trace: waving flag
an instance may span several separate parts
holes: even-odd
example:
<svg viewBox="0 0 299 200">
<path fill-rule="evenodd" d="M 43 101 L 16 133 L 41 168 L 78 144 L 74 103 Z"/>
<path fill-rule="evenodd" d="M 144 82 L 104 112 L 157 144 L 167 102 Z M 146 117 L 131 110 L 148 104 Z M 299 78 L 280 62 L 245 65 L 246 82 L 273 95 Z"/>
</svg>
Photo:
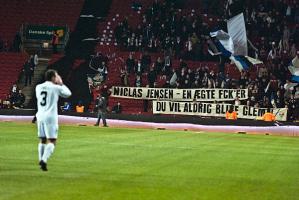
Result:
<svg viewBox="0 0 299 200">
<path fill-rule="evenodd" d="M 233 42 L 234 48 L 234 54 L 237 55 L 247 56 L 248 55 L 247 38 L 245 23 L 244 17 L 243 13 L 240 14 L 232 18 L 227 21 L 227 27 L 229 36 L 231 37 Z"/>
<path fill-rule="evenodd" d="M 210 33 L 212 39 L 208 41 L 209 47 L 209 52 L 212 56 L 221 54 L 223 56 L 230 59 L 237 67 L 240 71 L 244 71 L 248 70 L 253 65 L 264 63 L 263 62 L 253 58 L 247 56 L 248 51 L 246 31 L 244 17 L 242 13 L 230 19 L 227 24 L 228 30 L 228 34 L 222 30 L 215 31 Z"/>
<path fill-rule="evenodd" d="M 291 80 L 295 82 L 299 83 L 299 61 L 298 54 L 292 61 L 290 66 L 288 67 L 291 74 L 292 74 L 292 78 Z"/>
</svg>

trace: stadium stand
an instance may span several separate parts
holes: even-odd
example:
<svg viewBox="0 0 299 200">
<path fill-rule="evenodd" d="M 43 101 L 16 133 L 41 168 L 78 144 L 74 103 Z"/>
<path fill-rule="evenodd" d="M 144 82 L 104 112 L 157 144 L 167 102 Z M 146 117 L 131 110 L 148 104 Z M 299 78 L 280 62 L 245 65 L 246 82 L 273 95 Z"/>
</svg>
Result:
<svg viewBox="0 0 299 200">
<path fill-rule="evenodd" d="M 189 0 L 185 1 L 156 0 L 150 1 L 143 0 L 133 1 L 129 0 L 117 1 L 106 0 L 100 3 L 89 1 L 72 2 L 70 11 L 62 14 L 73 31 L 66 48 L 65 55 L 58 55 L 52 58 L 49 65 L 58 70 L 75 91 L 72 100 L 74 104 L 80 101 L 84 102 L 85 108 L 90 108 L 89 112 L 93 110 L 93 102 L 103 86 L 123 85 L 123 76 L 128 76 L 127 86 L 136 86 L 137 75 L 141 76 L 141 86 L 188 88 L 214 87 L 235 88 L 249 88 L 250 98 L 247 102 L 240 103 L 260 107 L 273 107 L 273 102 L 281 107 L 298 108 L 298 101 L 296 88 L 285 88 L 290 76 L 287 68 L 290 62 L 297 55 L 299 32 L 298 1 L 224 1 L 220 0 L 202 1 Z M 223 57 L 212 57 L 208 52 L 208 36 L 211 31 L 222 29 L 226 31 L 226 20 L 241 12 L 244 13 L 248 38 L 252 42 L 249 46 L 249 56 L 258 57 L 265 64 L 252 66 L 248 71 L 241 72 L 227 59 Z M 124 113 L 134 114 L 149 113 L 150 105 L 147 101 L 130 101 L 123 99 L 117 99 L 109 97 L 109 107 L 114 106 L 117 102 L 121 103 Z M 104 83 L 99 87 L 90 88 L 86 80 L 86 75 L 98 73 L 98 68 L 102 68 L 102 62 L 92 69 L 89 62 L 96 57 L 90 54 L 99 55 L 105 58 L 104 63 L 107 73 Z M 132 54 L 135 64 L 146 56 L 150 57 L 150 61 L 146 61 L 147 69 L 141 73 L 127 72 L 126 59 Z M 52 17 L 46 19 L 56 24 L 62 11 L 67 3 L 51 2 L 49 8 L 61 5 L 56 14 L 49 13 L 51 9 L 47 9 L 47 13 Z M 71 19 L 67 17 L 68 13 L 79 13 L 93 16 L 90 18 L 79 18 L 76 28 Z M 171 68 L 166 71 L 156 71 L 158 57 L 160 58 L 163 66 L 169 55 Z M 156 74 L 154 84 L 149 80 L 149 76 L 151 67 Z M 170 80 L 175 73 L 178 77 L 174 85 L 169 85 Z M 16 24 L 20 26 L 23 22 L 14 22 L 9 25 Z M 35 1 L 31 1 L 24 6 L 33 5 Z M 17 30 L 13 30 L 10 35 L 11 39 Z M 46 3 L 38 1 L 37 6 Z M 175 46 L 179 37 L 180 45 Z M 0 33 L 1 38 L 8 38 Z M 12 4 L 16 2 L 12 1 L 5 4 Z M 25 11 L 18 15 L 26 15 Z M 24 16 L 25 21 L 31 21 Z M 282 94 L 283 99 L 277 98 Z M 42 19 L 36 23 L 43 23 Z M 14 6 L 8 6 L 11 10 Z M 148 105 L 148 109 L 143 108 Z"/>
<path fill-rule="evenodd" d="M 199 4 L 185 3 L 183 8 L 176 8 L 174 4 L 168 3 L 171 1 L 135 1 L 133 5 L 131 1 L 123 1 L 120 3 L 113 0 L 109 14 L 104 22 L 99 23 L 98 28 L 100 40 L 95 50 L 109 57 L 109 72 L 106 84 L 110 86 L 122 84 L 119 76 L 122 70 L 126 68 L 125 60 L 129 57 L 130 51 L 133 51 L 133 56 L 136 61 L 140 60 L 142 54 L 147 48 L 144 44 L 138 45 L 132 49 L 128 49 L 127 44 L 123 45 L 117 37 L 117 29 L 119 25 L 124 31 L 124 38 L 123 42 L 127 43 L 131 36 L 143 38 L 145 33 L 139 33 L 140 29 L 144 31 L 153 21 L 155 17 L 147 17 L 149 11 L 154 13 L 154 6 L 158 10 L 156 16 L 159 16 L 158 25 L 161 26 L 164 19 L 165 23 L 171 17 L 177 15 L 181 17 L 186 16 L 187 28 L 191 28 L 195 19 L 201 21 L 200 27 L 206 28 L 206 32 L 200 32 L 196 34 L 200 41 L 204 44 L 200 51 L 205 51 L 205 41 L 200 34 L 206 34 L 218 27 L 226 30 L 224 19 L 235 15 L 240 12 L 244 12 L 248 33 L 248 37 L 252 42 L 249 52 L 253 57 L 256 53 L 265 65 L 260 65 L 252 66 L 248 72 L 240 73 L 233 63 L 226 62 L 223 73 L 229 78 L 236 87 L 248 87 L 252 96 L 252 101 L 241 103 L 259 106 L 272 107 L 273 100 L 281 106 L 287 106 L 290 108 L 298 107 L 298 99 L 295 103 L 291 103 L 293 96 L 289 95 L 290 91 L 285 91 L 284 87 L 289 75 L 287 68 L 291 59 L 295 57 L 298 45 L 298 14 L 296 10 L 298 9 L 298 3 L 277 1 L 258 2 L 246 1 L 245 2 L 237 1 L 231 4 L 226 1 L 212 1 L 205 5 L 206 0 Z M 209 56 L 202 58 L 194 56 L 183 57 L 188 69 L 194 74 L 198 68 L 203 68 L 208 74 L 210 80 L 212 80 L 210 74 L 212 72 L 218 76 L 221 70 L 221 63 L 213 61 Z M 143 112 L 142 102 L 110 98 L 108 104 L 115 105 L 117 101 L 122 103 L 125 112 L 136 114 Z M 161 47 L 154 53 L 149 53 L 151 60 L 150 66 L 153 66 L 158 56 L 164 59 L 166 49 Z M 162 75 L 158 75 L 156 81 L 156 87 L 160 87 L 164 85 L 167 79 Z M 171 59 L 172 65 L 172 69 L 178 69 L 180 62 L 176 56 Z M 129 86 L 134 86 L 136 76 L 133 74 L 129 74 Z M 142 86 L 146 86 L 148 83 L 147 79 L 148 71 L 141 75 L 143 81 Z M 278 100 L 276 96 L 277 91 L 286 95 L 284 100 Z M 165 18 L 162 10 L 166 8 L 172 12 Z M 166 36 L 158 36 L 158 41 L 161 43 L 168 39 Z M 270 80 L 271 82 L 270 89 L 265 92 L 263 92 Z M 274 57 L 269 57 L 271 50 L 275 53 Z M 292 15 L 288 14 L 288 9 L 292 9 Z M 194 33 L 189 30 L 188 34 L 190 36 Z M 217 11 L 216 7 L 225 8 Z M 295 90 L 290 92 L 295 96 Z M 186 38 L 182 45 L 186 45 Z M 275 32 L 272 36 L 268 34 Z M 167 76 L 168 80 L 172 77 Z M 170 40 L 175 40 L 175 37 Z"/>
<path fill-rule="evenodd" d="M 22 24 L 30 24 L 59 25 L 68 25 L 69 29 L 73 30 L 83 5 L 84 0 L 62 0 L 64 1 L 56 0 L 51 1 L 29 0 L 22 1 L 14 0 L 5 0 L 1 1 L 0 12 L 0 17 L 2 22 L 0 24 L 0 35 L 2 40 L 7 41 L 11 44 L 17 32 L 19 32 Z"/>
<path fill-rule="evenodd" d="M 12 85 L 16 83 L 18 79 L 19 75 L 22 71 L 23 67 L 23 65 L 28 58 L 29 57 L 25 54 L 17 53 L 12 53 L 8 52 L 10 53 L 0 53 L 0 75 L 1 79 L 0 86 L 0 99 L 5 100 L 10 92 Z"/>
</svg>

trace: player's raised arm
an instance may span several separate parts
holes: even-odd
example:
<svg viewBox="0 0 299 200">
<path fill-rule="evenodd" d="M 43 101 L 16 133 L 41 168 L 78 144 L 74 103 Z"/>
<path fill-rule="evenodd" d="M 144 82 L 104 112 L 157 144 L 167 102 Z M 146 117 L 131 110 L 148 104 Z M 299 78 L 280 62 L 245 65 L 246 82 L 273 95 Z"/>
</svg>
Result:
<svg viewBox="0 0 299 200">
<path fill-rule="evenodd" d="M 71 92 L 68 87 L 64 85 L 61 77 L 59 77 L 61 76 L 57 74 L 56 77 L 56 81 L 55 81 L 58 86 L 59 84 L 59 96 L 64 97 L 62 98 L 67 98 L 71 96 L 72 93 Z"/>
<path fill-rule="evenodd" d="M 60 88 L 59 93 L 60 91 L 59 96 L 60 96 L 64 98 L 66 98 L 70 97 L 72 93 L 71 92 L 67 86 L 63 85 L 61 85 Z"/>
</svg>

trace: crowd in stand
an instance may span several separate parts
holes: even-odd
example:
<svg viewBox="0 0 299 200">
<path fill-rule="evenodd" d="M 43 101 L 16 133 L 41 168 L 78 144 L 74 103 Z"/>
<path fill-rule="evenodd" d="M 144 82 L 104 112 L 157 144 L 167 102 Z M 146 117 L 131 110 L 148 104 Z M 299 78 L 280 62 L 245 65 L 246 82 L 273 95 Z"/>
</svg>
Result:
<svg viewBox="0 0 299 200">
<path fill-rule="evenodd" d="M 3 108 L 9 109 L 9 108 L 13 109 L 24 108 L 25 99 L 25 95 L 23 94 L 21 89 L 15 84 L 14 84 L 11 89 L 11 90 L 5 99 L 5 100 L 0 99 L 0 109 L 5 109 Z M 24 76 L 24 86 L 31 85 L 32 79 L 33 74 L 34 76 L 34 71 L 36 67 L 38 64 L 38 55 L 36 54 L 32 55 L 31 55 L 28 60 L 24 63 L 23 70 L 22 69 Z"/>
<path fill-rule="evenodd" d="M 16 84 L 15 83 L 12 87 L 12 88 L 5 101 L 4 99 L 3 102 L 0 98 L 0 109 L 8 109 L 12 108 L 13 109 L 24 108 L 25 96 L 22 92 L 22 90 L 18 88 Z"/>
<path fill-rule="evenodd" d="M 7 41 L 2 39 L 0 34 L 0 52 L 20 52 L 21 48 L 21 46 L 22 42 L 20 33 L 16 33 L 16 34 L 12 43 L 11 44 Z"/>
<path fill-rule="evenodd" d="M 154 1 L 153 5 L 145 11 L 140 24 L 135 28 L 131 27 L 126 17 L 115 29 L 115 36 L 118 43 L 128 51 L 142 51 L 143 54 L 140 59 L 135 60 L 130 53 L 126 61 L 126 68 L 121 70 L 121 80 L 123 85 L 129 85 L 128 76 L 136 76 L 134 86 L 138 87 L 143 86 L 142 74 L 146 74 L 148 87 L 156 87 L 157 76 L 162 75 L 167 80 L 163 87 L 186 88 L 248 88 L 250 98 L 243 103 L 236 99 L 235 103 L 257 107 L 274 108 L 289 107 L 289 119 L 299 118 L 299 87 L 289 85 L 290 75 L 288 69 L 291 60 L 299 55 L 298 47 L 299 43 L 299 1 L 257 1 L 230 0 L 222 1 L 224 10 L 220 11 L 221 15 L 218 16 L 218 24 L 211 26 L 202 19 L 204 14 L 191 10 L 187 13 L 175 8 L 175 4 L 168 1 Z M 218 72 L 210 71 L 208 67 L 200 67 L 195 70 L 190 69 L 184 60 L 210 61 L 214 59 L 208 54 L 209 33 L 214 30 L 222 29 L 226 31 L 224 20 L 242 12 L 244 13 L 249 43 L 249 55 L 264 61 L 263 65 L 258 66 L 254 76 L 248 72 L 242 72 L 238 80 L 232 78 L 220 68 Z M 150 55 L 146 52 L 157 52 L 165 56 L 152 61 Z M 172 59 L 180 59 L 180 67 L 175 70 L 172 66 Z"/>
</svg>

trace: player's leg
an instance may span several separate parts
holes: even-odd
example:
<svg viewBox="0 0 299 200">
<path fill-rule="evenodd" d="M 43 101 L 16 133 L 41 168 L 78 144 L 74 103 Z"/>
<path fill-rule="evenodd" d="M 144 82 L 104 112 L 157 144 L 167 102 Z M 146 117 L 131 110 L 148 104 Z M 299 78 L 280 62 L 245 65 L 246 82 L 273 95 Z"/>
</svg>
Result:
<svg viewBox="0 0 299 200">
<path fill-rule="evenodd" d="M 58 124 L 52 125 L 54 124 L 46 124 L 45 127 L 47 139 L 48 140 L 45 148 L 43 156 L 42 155 L 41 167 L 43 171 L 47 171 L 47 163 L 49 158 L 50 158 L 54 151 L 56 143 L 58 131 Z"/>
<path fill-rule="evenodd" d="M 38 136 L 40 139 L 40 141 L 38 145 L 38 155 L 39 163 L 42 159 L 42 155 L 43 156 L 46 145 L 46 143 L 47 141 L 45 132 L 43 122 L 39 122 L 38 120 L 37 124 L 38 132 Z"/>
<path fill-rule="evenodd" d="M 55 148 L 56 143 L 56 139 L 48 139 L 48 142 L 45 148 L 45 149 L 41 162 L 40 161 L 41 169 L 44 171 L 48 171 L 47 166 L 47 162 L 50 157 L 53 153 Z"/>
<path fill-rule="evenodd" d="M 99 126 L 99 125 L 101 118 L 101 113 L 102 112 L 98 111 L 98 118 L 96 123 L 95 126 Z"/>
<path fill-rule="evenodd" d="M 33 120 L 32 118 L 32 123 L 34 123 L 38 120 L 37 119 L 35 114 Z"/>
<path fill-rule="evenodd" d="M 107 126 L 106 117 L 106 113 L 102 112 L 101 116 L 103 123 L 104 128 L 105 127 L 109 127 Z"/>
<path fill-rule="evenodd" d="M 39 162 L 41 161 L 43 156 L 47 141 L 46 137 L 42 137 L 41 136 L 40 141 L 38 145 L 38 154 Z"/>
</svg>

